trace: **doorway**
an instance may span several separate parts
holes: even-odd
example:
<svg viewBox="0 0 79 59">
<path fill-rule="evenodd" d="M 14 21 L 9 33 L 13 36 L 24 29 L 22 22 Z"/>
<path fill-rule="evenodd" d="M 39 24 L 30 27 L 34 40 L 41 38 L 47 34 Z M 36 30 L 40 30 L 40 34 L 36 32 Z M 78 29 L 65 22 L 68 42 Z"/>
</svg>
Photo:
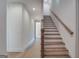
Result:
<svg viewBox="0 0 79 59">
<path fill-rule="evenodd" d="M 41 37 L 41 22 L 39 21 L 35 21 L 35 37 L 36 39 L 40 39 Z"/>
</svg>

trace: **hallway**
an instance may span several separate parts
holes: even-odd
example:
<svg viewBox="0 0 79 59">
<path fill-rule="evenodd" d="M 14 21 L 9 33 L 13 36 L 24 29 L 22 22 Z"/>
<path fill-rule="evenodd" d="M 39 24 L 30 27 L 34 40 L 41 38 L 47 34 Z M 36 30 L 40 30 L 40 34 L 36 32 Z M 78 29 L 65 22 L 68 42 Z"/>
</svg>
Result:
<svg viewBox="0 0 79 59">
<path fill-rule="evenodd" d="M 44 40 L 43 38 L 44 42 L 43 45 L 44 43 L 44 56 L 42 57 L 46 58 L 70 58 L 69 54 L 68 56 L 69 53 L 65 46 L 65 45 L 58 30 L 57 29 L 56 25 L 55 24 L 52 20 L 50 16 L 44 16 L 43 26 L 44 32 Z M 41 47 L 41 39 L 36 39 L 33 45 L 27 50 L 23 52 L 9 52 L 8 54 L 8 58 L 41 58 L 42 56 L 41 55 L 41 50 L 43 50 Z"/>
<path fill-rule="evenodd" d="M 1 57 L 16 58 L 79 58 L 79 0 L 0 0 L 0 59 Z"/>
<path fill-rule="evenodd" d="M 7 52 L 9 53 L 9 57 L 23 57 L 28 58 L 26 57 L 33 58 L 33 57 L 36 58 L 46 57 L 51 58 L 68 58 L 72 57 L 70 58 L 76 57 L 76 55 L 78 51 L 78 41 L 77 34 L 78 36 L 77 31 L 78 29 L 76 28 L 77 26 L 76 10 L 75 6 L 76 8 L 76 1 L 74 0 L 8 0 L 7 3 L 7 23 L 6 21 L 7 27 L 6 25 L 7 29 L 6 33 L 7 39 Z M 39 30 L 38 28 L 36 31 L 36 27 L 39 27 L 35 25 L 36 22 L 40 22 L 42 26 L 41 25 L 41 29 L 43 28 L 44 31 L 42 33 L 40 29 L 41 35 L 39 33 L 38 35 L 34 33 Z M 39 37 L 41 36 L 40 42 L 39 40 L 36 41 L 35 36 L 37 35 Z M 34 42 L 35 44 L 35 46 L 34 44 L 33 46 Z M 27 48 L 31 47 L 30 48 L 30 49 Z M 43 22 L 43 26 L 42 24 Z M 35 41 L 37 42 L 36 43 L 35 42 Z M 44 17 L 45 16 L 47 17 Z M 51 17 L 48 17 L 49 16 Z M 28 56 L 29 55 L 31 56 Z"/>
</svg>

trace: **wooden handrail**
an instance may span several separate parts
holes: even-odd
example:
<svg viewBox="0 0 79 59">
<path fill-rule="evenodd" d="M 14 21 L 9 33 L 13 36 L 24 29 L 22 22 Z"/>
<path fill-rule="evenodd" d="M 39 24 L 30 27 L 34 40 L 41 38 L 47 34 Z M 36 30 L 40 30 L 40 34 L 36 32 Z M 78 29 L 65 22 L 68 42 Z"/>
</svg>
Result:
<svg viewBox="0 0 79 59">
<path fill-rule="evenodd" d="M 57 19 L 65 28 L 69 33 L 69 34 L 73 35 L 74 34 L 72 30 L 71 32 L 71 28 L 70 30 L 61 20 L 52 10 L 51 12 Z"/>
<path fill-rule="evenodd" d="M 42 27 L 41 32 L 41 57 L 44 58 L 44 29 Z"/>
</svg>

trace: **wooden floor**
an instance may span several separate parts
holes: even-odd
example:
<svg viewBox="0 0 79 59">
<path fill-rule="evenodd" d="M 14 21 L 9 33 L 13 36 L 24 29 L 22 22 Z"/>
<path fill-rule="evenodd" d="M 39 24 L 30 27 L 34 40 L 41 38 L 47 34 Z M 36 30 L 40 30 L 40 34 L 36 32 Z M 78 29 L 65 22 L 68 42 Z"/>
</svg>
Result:
<svg viewBox="0 0 79 59">
<path fill-rule="evenodd" d="M 34 45 L 32 46 L 33 47 L 28 50 L 24 52 L 15 52 L 13 53 L 14 52 L 9 52 L 8 54 L 8 58 L 41 58 L 41 54 L 40 49 L 41 51 L 40 40 L 42 39 L 36 39 L 36 41 Z"/>
</svg>

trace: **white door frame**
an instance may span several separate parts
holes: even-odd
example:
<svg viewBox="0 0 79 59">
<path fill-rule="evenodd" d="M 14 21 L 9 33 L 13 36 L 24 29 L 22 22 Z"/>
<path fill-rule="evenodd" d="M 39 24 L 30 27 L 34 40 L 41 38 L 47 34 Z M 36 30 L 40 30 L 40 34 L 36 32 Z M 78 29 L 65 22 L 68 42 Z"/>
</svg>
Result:
<svg viewBox="0 0 79 59">
<path fill-rule="evenodd" d="M 34 37 L 36 40 L 36 22 L 41 22 L 39 20 L 35 20 L 34 23 Z"/>
</svg>

